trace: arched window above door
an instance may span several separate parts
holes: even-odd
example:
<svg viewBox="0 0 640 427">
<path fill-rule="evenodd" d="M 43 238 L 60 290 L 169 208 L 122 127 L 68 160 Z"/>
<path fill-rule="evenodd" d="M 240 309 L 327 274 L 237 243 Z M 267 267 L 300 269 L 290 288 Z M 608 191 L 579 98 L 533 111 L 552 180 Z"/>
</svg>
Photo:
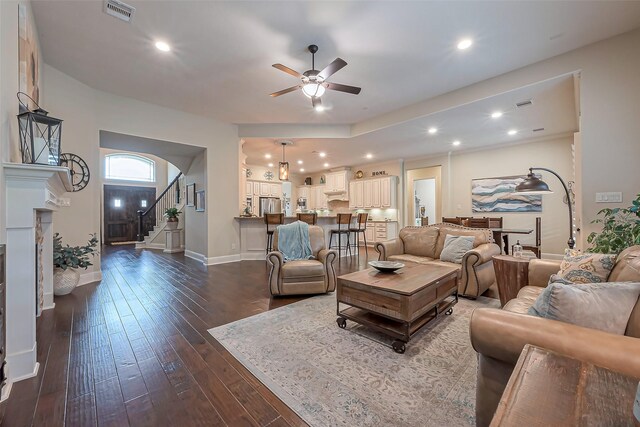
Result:
<svg viewBox="0 0 640 427">
<path fill-rule="evenodd" d="M 155 162 L 148 158 L 133 154 L 119 153 L 105 156 L 105 179 L 110 180 L 120 180 L 144 182 L 155 182 Z"/>
</svg>

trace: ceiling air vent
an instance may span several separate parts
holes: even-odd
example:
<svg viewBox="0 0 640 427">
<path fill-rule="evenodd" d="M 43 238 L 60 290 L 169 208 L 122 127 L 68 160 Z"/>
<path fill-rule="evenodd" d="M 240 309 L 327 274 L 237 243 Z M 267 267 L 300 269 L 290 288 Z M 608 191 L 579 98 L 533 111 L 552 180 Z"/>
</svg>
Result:
<svg viewBox="0 0 640 427">
<path fill-rule="evenodd" d="M 540 132 L 545 130 L 544 126 L 539 128 L 534 129 L 531 131 L 536 132 Z"/>
<path fill-rule="evenodd" d="M 519 108 L 520 108 L 532 105 L 532 99 L 529 99 L 524 101 L 518 102 L 516 103 L 516 107 Z"/>
<path fill-rule="evenodd" d="M 126 22 L 130 22 L 132 18 L 135 11 L 135 8 L 131 6 L 117 0 L 105 0 L 104 5 L 104 12 L 112 16 L 122 20 Z"/>
</svg>

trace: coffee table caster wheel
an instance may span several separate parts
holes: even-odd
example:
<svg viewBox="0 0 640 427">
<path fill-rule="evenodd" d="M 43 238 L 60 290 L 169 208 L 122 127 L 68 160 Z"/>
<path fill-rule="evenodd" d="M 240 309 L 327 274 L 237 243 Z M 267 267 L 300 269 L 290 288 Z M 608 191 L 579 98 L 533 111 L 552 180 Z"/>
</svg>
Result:
<svg viewBox="0 0 640 427">
<path fill-rule="evenodd" d="M 406 347 L 404 342 L 398 340 L 394 340 L 392 344 L 392 347 L 395 352 L 401 354 L 405 353 Z"/>
<path fill-rule="evenodd" d="M 443 314 L 447 315 L 451 315 L 453 312 L 453 308 L 450 308 Z"/>
<path fill-rule="evenodd" d="M 336 320 L 337 324 L 340 328 L 345 329 L 346 327 L 346 319 L 341 317 L 338 317 Z"/>
</svg>

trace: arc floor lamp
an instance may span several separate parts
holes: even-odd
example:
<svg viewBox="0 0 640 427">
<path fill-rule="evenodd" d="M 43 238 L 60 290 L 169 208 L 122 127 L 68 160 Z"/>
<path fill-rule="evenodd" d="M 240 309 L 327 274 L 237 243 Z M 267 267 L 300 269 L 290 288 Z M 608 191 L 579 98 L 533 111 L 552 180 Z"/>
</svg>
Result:
<svg viewBox="0 0 640 427">
<path fill-rule="evenodd" d="M 573 236 L 573 217 L 571 197 L 567 186 L 563 179 L 555 171 L 545 168 L 537 167 L 529 168 L 529 172 L 526 179 L 516 186 L 515 191 L 519 193 L 534 195 L 532 194 L 546 194 L 553 193 L 545 182 L 533 173 L 534 170 L 545 171 L 555 175 L 561 183 L 564 189 L 566 194 L 569 213 L 569 221 L 570 227 L 569 231 L 568 248 L 573 249 L 575 245 L 575 240 Z"/>
</svg>

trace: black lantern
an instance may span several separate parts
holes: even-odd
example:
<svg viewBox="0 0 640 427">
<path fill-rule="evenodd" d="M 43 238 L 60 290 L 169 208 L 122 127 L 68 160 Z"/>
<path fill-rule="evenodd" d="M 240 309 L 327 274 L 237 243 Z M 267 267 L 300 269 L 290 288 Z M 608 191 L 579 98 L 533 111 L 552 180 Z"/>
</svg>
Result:
<svg viewBox="0 0 640 427">
<path fill-rule="evenodd" d="M 20 95 L 29 96 L 23 93 L 18 93 L 18 98 L 21 104 L 21 112 L 18 116 L 20 141 L 22 158 L 22 163 L 58 166 L 61 152 L 61 130 L 62 120 L 48 116 L 48 112 L 39 107 L 31 111 L 20 99 Z"/>
</svg>

